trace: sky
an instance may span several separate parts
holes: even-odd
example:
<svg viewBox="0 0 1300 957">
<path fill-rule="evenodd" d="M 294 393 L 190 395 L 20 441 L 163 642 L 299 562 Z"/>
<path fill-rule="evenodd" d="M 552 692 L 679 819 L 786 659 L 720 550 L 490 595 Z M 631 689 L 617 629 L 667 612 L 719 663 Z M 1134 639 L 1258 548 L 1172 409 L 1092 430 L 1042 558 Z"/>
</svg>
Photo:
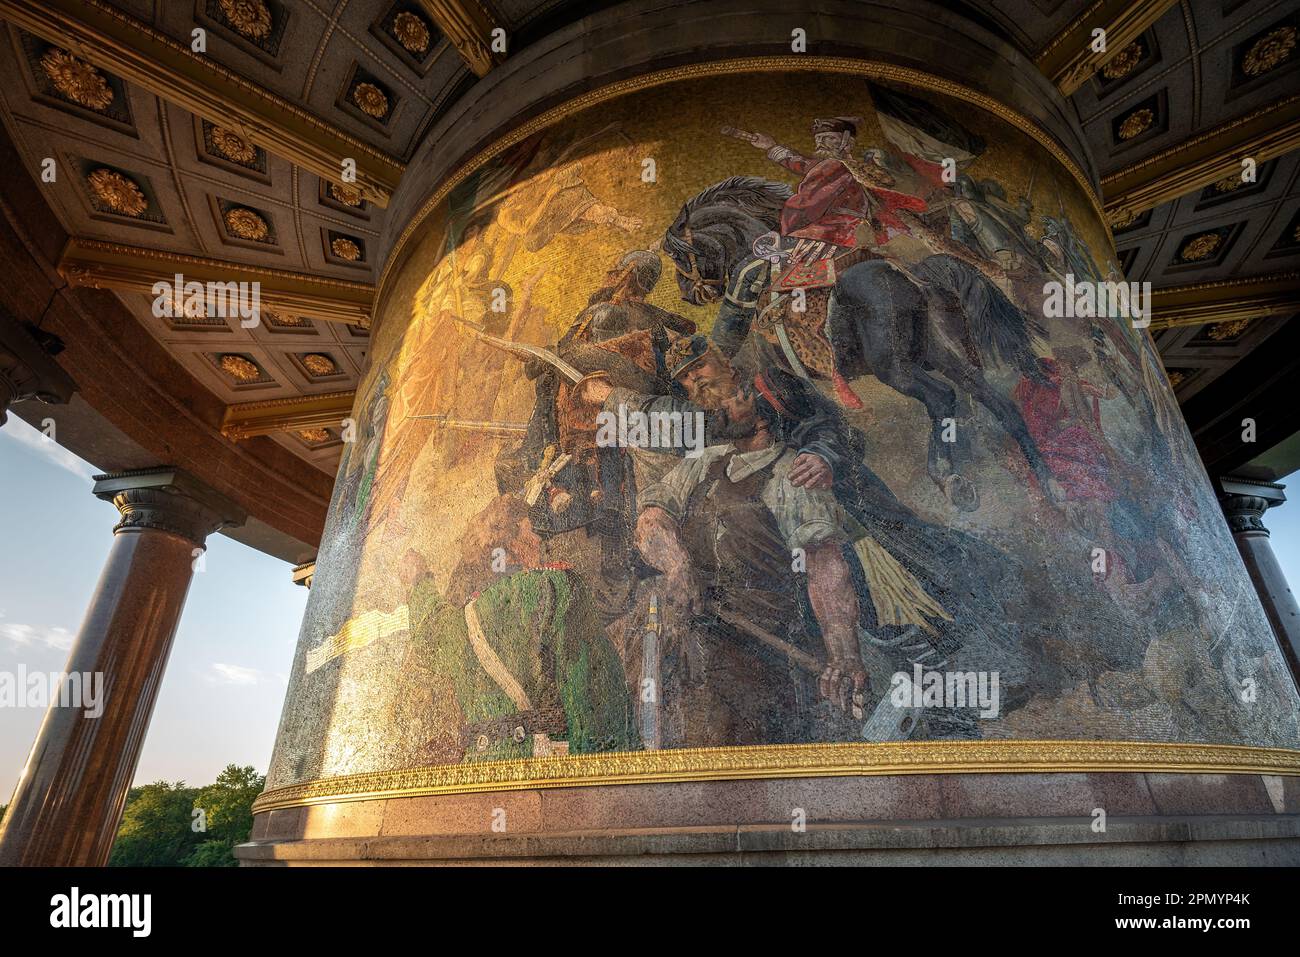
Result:
<svg viewBox="0 0 1300 957">
<path fill-rule="evenodd" d="M 307 600 L 307 589 L 291 583 L 292 566 L 219 535 L 210 536 L 201 571 L 194 575 L 135 778 L 137 785 L 163 779 L 199 786 L 211 783 L 227 764 L 251 765 L 264 774 L 270 758 L 298 633 Z M 11 414 L 0 436 L 0 590 L 0 670 L 61 672 L 112 543 L 118 510 L 91 495 L 93 468 Z M 8 802 L 44 715 L 42 708 L 0 707 L 0 804 Z"/>
<path fill-rule="evenodd" d="M 227 764 L 251 765 L 264 774 L 270 757 L 308 592 L 291 581 L 292 566 L 219 535 L 212 535 L 201 571 L 194 576 L 135 778 L 137 785 L 162 779 L 200 786 L 212 782 Z M 61 671 L 111 544 L 117 509 L 90 494 L 94 469 L 13 415 L 0 431 L 0 601 L 0 671 Z M 43 709 L 2 707 L 0 711 L 0 803 L 7 803 L 40 725 Z M 1268 511 L 1264 520 L 1289 583 L 1300 583 L 1300 483 L 1291 487 L 1296 501 Z"/>
</svg>

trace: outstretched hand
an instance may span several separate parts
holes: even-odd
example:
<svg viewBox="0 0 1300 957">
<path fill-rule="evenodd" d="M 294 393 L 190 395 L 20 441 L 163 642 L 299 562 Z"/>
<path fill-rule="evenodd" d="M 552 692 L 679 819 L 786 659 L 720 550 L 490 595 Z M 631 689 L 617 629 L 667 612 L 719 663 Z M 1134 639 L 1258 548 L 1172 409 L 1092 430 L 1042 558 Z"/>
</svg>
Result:
<svg viewBox="0 0 1300 957">
<path fill-rule="evenodd" d="M 791 468 L 789 479 L 794 486 L 815 489 L 827 489 L 833 486 L 833 472 L 829 464 L 822 458 L 814 453 L 804 452 L 797 456 Z"/>
</svg>

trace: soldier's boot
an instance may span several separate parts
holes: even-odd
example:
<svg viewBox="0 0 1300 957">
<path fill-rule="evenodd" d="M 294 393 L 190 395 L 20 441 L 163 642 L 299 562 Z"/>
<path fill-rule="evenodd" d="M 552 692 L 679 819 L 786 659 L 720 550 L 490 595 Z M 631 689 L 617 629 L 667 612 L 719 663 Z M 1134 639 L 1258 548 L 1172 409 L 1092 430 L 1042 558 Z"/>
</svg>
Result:
<svg viewBox="0 0 1300 957">
<path fill-rule="evenodd" d="M 836 397 L 845 408 L 854 409 L 864 409 L 864 404 L 852 389 L 849 384 L 838 371 L 834 371 L 832 383 Z"/>
</svg>

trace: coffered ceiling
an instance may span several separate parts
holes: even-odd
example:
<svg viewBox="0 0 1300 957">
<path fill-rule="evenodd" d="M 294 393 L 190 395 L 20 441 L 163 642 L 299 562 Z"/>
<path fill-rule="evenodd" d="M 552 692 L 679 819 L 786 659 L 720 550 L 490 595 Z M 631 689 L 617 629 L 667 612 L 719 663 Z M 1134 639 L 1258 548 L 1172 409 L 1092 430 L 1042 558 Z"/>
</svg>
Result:
<svg viewBox="0 0 1300 957">
<path fill-rule="evenodd" d="M 73 243 L 62 270 L 72 281 L 114 289 L 153 337 L 238 417 L 294 406 L 274 440 L 323 470 L 333 471 L 340 448 L 338 429 L 322 425 L 358 383 L 367 356 L 366 311 L 376 274 L 370 254 L 385 224 L 387 198 L 428 130 L 492 62 L 475 35 L 494 23 L 505 27 L 515 50 L 610 3 L 561 0 L 158 0 L 0 0 L 0 114 L 15 146 Z M 1300 310 L 1300 50 L 1300 0 L 968 0 L 950 4 L 1017 47 L 1066 91 L 1098 162 L 1122 264 L 1131 280 L 1147 280 L 1182 304 L 1208 296 L 1216 308 L 1180 312 L 1154 333 L 1181 401 L 1201 392 L 1243 357 L 1260 348 Z M 261 326 L 244 329 L 236 319 L 198 315 L 156 316 L 148 287 L 160 276 L 203 272 L 262 281 L 265 314 Z M 1121 40 L 1102 57 L 1077 53 L 1095 19 Z M 1230 175 L 1247 156 L 1258 158 L 1255 183 Z M 356 158 L 358 181 L 347 183 L 338 155 Z"/>
<path fill-rule="evenodd" d="M 1164 163 L 1177 170 L 1180 156 L 1192 155 L 1198 140 L 1229 130 L 1244 118 L 1260 115 L 1277 127 L 1295 123 L 1300 61 L 1296 44 L 1300 21 L 1300 4 L 1287 0 L 1200 0 L 1173 4 L 1132 46 L 1076 91 L 1071 100 L 1099 162 L 1104 184 L 1123 170 Z M 1253 316 L 1225 308 L 1222 323 L 1159 330 L 1154 334 L 1180 401 L 1187 401 L 1291 320 L 1300 286 L 1300 153 L 1290 152 L 1265 160 L 1247 145 L 1225 151 L 1229 174 L 1138 214 L 1114 231 L 1118 253 L 1129 280 L 1150 281 L 1156 289 L 1225 283 L 1275 274 L 1289 274 L 1293 305 L 1290 313 Z M 1242 179 L 1241 160 L 1255 158 L 1254 183 Z"/>
</svg>

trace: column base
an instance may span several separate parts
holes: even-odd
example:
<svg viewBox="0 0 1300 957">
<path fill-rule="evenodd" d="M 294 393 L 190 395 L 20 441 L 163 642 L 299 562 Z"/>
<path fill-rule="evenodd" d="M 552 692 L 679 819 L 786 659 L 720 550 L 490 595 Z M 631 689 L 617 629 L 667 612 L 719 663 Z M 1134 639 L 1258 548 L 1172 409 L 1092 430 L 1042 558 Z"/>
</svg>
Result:
<svg viewBox="0 0 1300 957">
<path fill-rule="evenodd" d="M 1300 866 L 1300 778 L 1262 775 L 1142 773 L 918 775 L 565 788 L 343 802 L 282 809 L 257 815 L 251 841 L 235 849 L 243 866 L 382 865 L 930 865 L 1193 865 Z M 1096 808 L 1106 812 L 1105 831 L 1094 830 Z M 792 828 L 799 808 L 807 820 L 804 832 Z"/>
</svg>

